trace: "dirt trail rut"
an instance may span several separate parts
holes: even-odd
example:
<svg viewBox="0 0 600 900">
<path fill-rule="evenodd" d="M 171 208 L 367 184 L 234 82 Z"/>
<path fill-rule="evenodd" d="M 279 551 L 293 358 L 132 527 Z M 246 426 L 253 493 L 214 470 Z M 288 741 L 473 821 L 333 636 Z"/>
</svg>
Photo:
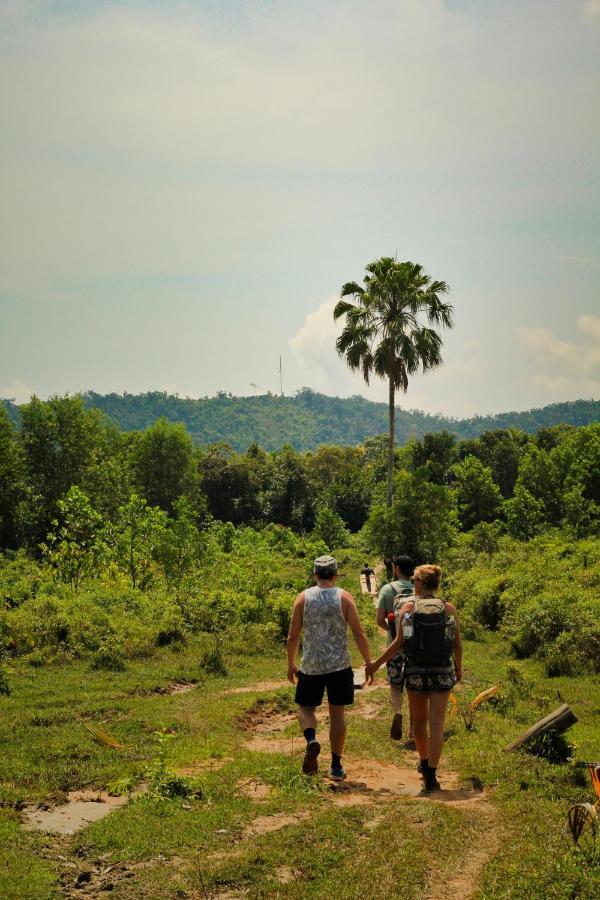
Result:
<svg viewBox="0 0 600 900">
<path fill-rule="evenodd" d="M 490 802 L 483 801 L 478 808 L 483 812 L 485 819 L 485 826 L 481 828 L 476 841 L 470 844 L 466 855 L 453 867 L 453 871 L 440 873 L 436 879 L 430 883 L 421 900 L 471 900 L 476 896 L 480 877 L 485 867 L 495 856 L 500 847 L 503 830 L 499 813 Z"/>
</svg>

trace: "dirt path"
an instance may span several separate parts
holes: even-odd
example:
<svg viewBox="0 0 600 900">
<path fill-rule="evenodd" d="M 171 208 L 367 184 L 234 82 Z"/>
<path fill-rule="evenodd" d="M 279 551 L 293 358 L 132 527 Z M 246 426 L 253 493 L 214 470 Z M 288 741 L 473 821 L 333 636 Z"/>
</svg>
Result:
<svg viewBox="0 0 600 900">
<path fill-rule="evenodd" d="M 495 856 L 501 845 L 503 830 L 500 814 L 483 794 L 482 801 L 477 805 L 484 817 L 484 824 L 479 831 L 476 841 L 469 844 L 465 854 L 456 866 L 453 872 L 437 872 L 437 877 L 430 883 L 422 900 L 473 900 L 478 889 L 478 882 L 485 867 Z"/>
</svg>

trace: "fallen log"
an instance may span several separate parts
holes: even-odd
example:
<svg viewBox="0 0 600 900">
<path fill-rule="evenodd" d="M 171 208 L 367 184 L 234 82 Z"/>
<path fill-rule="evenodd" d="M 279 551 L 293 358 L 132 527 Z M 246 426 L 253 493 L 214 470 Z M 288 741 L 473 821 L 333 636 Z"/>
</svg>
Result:
<svg viewBox="0 0 600 900">
<path fill-rule="evenodd" d="M 533 738 L 551 731 L 561 733 L 565 731 L 578 721 L 577 718 L 567 704 L 563 704 L 548 715 L 541 719 L 509 745 L 503 749 L 505 753 L 513 750 L 526 743 Z"/>
</svg>

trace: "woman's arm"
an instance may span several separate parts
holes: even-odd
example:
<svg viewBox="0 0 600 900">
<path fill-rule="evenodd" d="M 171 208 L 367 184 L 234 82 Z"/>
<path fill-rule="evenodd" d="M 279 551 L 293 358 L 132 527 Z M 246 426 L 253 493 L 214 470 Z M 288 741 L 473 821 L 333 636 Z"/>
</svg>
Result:
<svg viewBox="0 0 600 900">
<path fill-rule="evenodd" d="M 366 666 L 366 671 L 367 677 L 371 677 L 381 666 L 389 660 L 398 655 L 401 651 L 404 643 L 404 639 L 402 625 L 402 619 L 405 612 L 410 612 L 414 604 L 411 600 L 404 604 L 399 611 L 399 625 L 396 637 L 383 653 L 373 662 Z"/>
<path fill-rule="evenodd" d="M 456 614 L 456 608 L 452 603 L 446 602 L 445 607 L 446 612 L 453 616 L 455 620 L 455 634 L 453 652 L 456 675 L 458 681 L 462 681 L 462 642 L 459 621 Z"/>
</svg>

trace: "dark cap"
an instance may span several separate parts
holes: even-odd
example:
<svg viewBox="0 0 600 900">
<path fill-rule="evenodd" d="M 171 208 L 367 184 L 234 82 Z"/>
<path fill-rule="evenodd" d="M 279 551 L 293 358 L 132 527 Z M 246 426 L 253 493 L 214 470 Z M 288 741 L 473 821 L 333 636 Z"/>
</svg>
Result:
<svg viewBox="0 0 600 900">
<path fill-rule="evenodd" d="M 329 578 L 337 574 L 337 562 L 335 558 L 329 555 L 322 555 L 314 560 L 314 574 L 324 579 Z"/>
</svg>

